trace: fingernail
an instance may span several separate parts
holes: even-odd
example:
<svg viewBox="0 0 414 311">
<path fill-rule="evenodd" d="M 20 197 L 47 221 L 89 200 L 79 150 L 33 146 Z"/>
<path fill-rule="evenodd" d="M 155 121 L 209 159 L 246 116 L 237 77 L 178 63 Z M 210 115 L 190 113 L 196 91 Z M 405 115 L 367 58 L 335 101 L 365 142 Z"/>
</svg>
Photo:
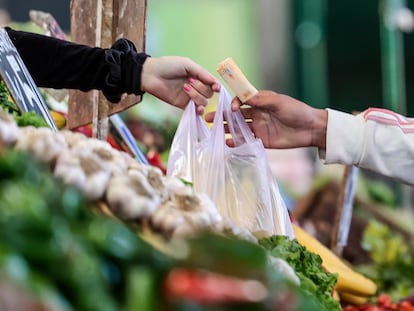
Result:
<svg viewBox="0 0 414 311">
<path fill-rule="evenodd" d="M 189 84 L 184 84 L 184 90 L 188 92 L 189 90 L 190 92 L 191 86 Z"/>
<path fill-rule="evenodd" d="M 189 80 L 190 83 L 194 83 L 195 81 L 196 80 L 192 77 L 190 77 Z"/>
</svg>

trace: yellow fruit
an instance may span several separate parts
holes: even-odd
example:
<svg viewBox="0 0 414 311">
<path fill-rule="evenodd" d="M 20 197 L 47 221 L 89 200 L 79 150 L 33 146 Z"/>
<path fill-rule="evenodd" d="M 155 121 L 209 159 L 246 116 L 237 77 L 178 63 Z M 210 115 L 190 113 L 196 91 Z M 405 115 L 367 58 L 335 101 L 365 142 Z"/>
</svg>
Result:
<svg viewBox="0 0 414 311">
<path fill-rule="evenodd" d="M 346 293 L 362 296 L 371 296 L 375 295 L 377 291 L 377 287 L 375 283 L 370 279 L 361 274 L 358 273 L 352 270 L 350 271 L 341 270 L 340 268 L 336 269 L 333 267 L 331 269 L 333 273 L 338 273 L 338 279 L 336 287 L 337 290 L 343 292 L 348 292 Z"/>
<path fill-rule="evenodd" d="M 336 289 L 340 292 L 344 292 L 360 296 L 370 296 L 375 295 L 377 288 L 376 284 L 370 279 L 355 271 L 348 266 L 337 256 L 330 250 L 320 242 L 304 230 L 297 225 L 293 225 L 293 227 L 296 238 L 300 244 L 307 248 L 308 250 L 317 254 L 322 258 L 322 264 L 329 272 L 338 274 L 338 279 Z"/>
<path fill-rule="evenodd" d="M 345 292 L 338 292 L 339 298 L 340 296 L 340 301 L 354 305 L 362 305 L 368 302 L 369 298 L 365 296 L 359 296 L 355 295 Z"/>
<path fill-rule="evenodd" d="M 66 120 L 64 116 L 60 113 L 52 110 L 53 111 L 50 111 L 51 116 L 53 119 L 58 129 L 62 129 L 65 128 L 66 124 Z"/>
<path fill-rule="evenodd" d="M 340 297 L 338 292 L 337 290 L 333 290 L 332 296 L 334 300 L 339 302 L 340 301 Z"/>
</svg>

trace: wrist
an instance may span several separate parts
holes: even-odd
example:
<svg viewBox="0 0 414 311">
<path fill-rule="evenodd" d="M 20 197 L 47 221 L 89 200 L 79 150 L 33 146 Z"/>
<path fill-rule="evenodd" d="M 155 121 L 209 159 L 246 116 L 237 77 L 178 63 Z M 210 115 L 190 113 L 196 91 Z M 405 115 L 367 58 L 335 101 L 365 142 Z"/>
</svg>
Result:
<svg viewBox="0 0 414 311">
<path fill-rule="evenodd" d="M 327 130 L 328 112 L 324 109 L 314 109 L 314 118 L 312 130 L 312 144 L 310 145 L 317 147 L 318 149 L 325 150 L 326 148 L 326 136 Z"/>
<path fill-rule="evenodd" d="M 152 64 L 154 59 L 148 56 L 144 61 L 142 64 L 141 77 L 140 88 L 142 92 L 148 92 L 148 87 L 149 81 L 151 78 L 151 70 Z"/>
</svg>

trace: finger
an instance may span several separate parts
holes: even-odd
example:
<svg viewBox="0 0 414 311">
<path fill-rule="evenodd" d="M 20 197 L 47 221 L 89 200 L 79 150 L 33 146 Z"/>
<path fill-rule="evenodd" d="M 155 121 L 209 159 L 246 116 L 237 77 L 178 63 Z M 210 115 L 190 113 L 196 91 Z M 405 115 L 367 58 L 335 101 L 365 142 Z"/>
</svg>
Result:
<svg viewBox="0 0 414 311">
<path fill-rule="evenodd" d="M 208 122 L 210 123 L 213 122 L 215 115 L 215 111 L 214 111 L 207 113 L 204 117 L 207 123 Z"/>
<path fill-rule="evenodd" d="M 211 86 L 214 92 L 220 92 L 221 86 L 221 84 L 220 83 L 216 81 L 216 82 L 211 85 L 213 86 Z"/>
<path fill-rule="evenodd" d="M 205 97 L 207 98 L 211 98 L 213 96 L 214 92 L 214 91 L 211 85 L 208 85 L 194 78 L 190 77 L 189 80 L 189 84 L 196 90 Z"/>
<path fill-rule="evenodd" d="M 200 65 L 188 58 L 186 58 L 186 70 L 189 76 L 194 78 L 198 80 L 207 85 L 209 85 L 212 87 L 214 91 L 218 92 L 219 90 L 219 84 L 215 77 L 213 75 Z"/>
<path fill-rule="evenodd" d="M 240 108 L 240 111 L 245 119 L 247 119 L 251 120 L 253 115 L 253 109 L 249 107 L 242 107 L 244 108 Z"/>
<path fill-rule="evenodd" d="M 183 88 L 186 93 L 195 103 L 197 107 L 197 113 L 202 113 L 204 112 L 204 108 L 208 103 L 208 102 L 207 98 L 203 95 L 201 94 L 189 84 L 185 84 Z M 200 106 L 201 108 L 198 107 Z"/>
<path fill-rule="evenodd" d="M 235 145 L 234 140 L 232 138 L 228 138 L 227 140 L 226 138 L 226 144 L 230 147 L 234 147 Z"/>
<path fill-rule="evenodd" d="M 236 111 L 240 109 L 240 107 L 242 104 L 242 103 L 238 97 L 234 97 L 231 103 L 231 107 L 232 111 Z"/>
<path fill-rule="evenodd" d="M 241 108 L 240 111 L 248 124 L 252 122 L 252 109 L 250 108 Z M 216 112 L 214 111 L 212 111 L 208 113 L 204 116 L 206 122 L 213 122 L 214 120 L 215 114 Z M 223 119 L 225 120 L 225 115 L 223 115 Z"/>
<path fill-rule="evenodd" d="M 206 113 L 204 117 L 206 122 L 210 123 L 214 122 L 214 119 L 216 115 L 216 111 L 212 111 L 207 113 Z M 223 113 L 223 125 L 226 126 L 227 122 L 225 121 L 225 117 Z"/>
<path fill-rule="evenodd" d="M 226 122 L 225 124 L 224 122 L 224 130 L 226 134 L 230 133 L 229 127 Z"/>
<path fill-rule="evenodd" d="M 226 134 L 230 133 L 229 126 L 228 127 L 227 123 L 222 124 L 224 125 L 224 130 Z M 248 125 L 251 131 L 253 131 L 253 129 L 251 121 L 249 121 L 245 120 L 247 121 L 247 125 Z"/>
<path fill-rule="evenodd" d="M 205 107 L 201 105 L 198 105 L 196 109 L 197 114 L 202 115 L 203 115 L 205 111 Z"/>
<path fill-rule="evenodd" d="M 266 90 L 261 90 L 254 96 L 245 103 L 248 105 L 254 107 L 273 110 L 275 109 L 275 104 L 280 102 L 283 101 L 290 100 L 288 96 L 284 100 L 280 99 L 284 97 L 285 96 L 272 91 Z"/>
</svg>

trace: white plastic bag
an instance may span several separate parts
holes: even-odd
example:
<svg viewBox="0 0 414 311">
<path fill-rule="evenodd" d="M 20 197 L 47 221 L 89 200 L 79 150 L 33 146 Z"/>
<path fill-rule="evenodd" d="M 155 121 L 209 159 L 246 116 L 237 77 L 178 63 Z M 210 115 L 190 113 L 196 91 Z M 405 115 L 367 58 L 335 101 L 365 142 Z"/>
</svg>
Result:
<svg viewBox="0 0 414 311">
<path fill-rule="evenodd" d="M 230 108 L 231 96 L 223 86 L 220 92 L 216 114 L 211 131 L 200 116 L 196 114 L 195 104 L 190 102 L 184 112 L 176 132 L 171 148 L 167 168 L 167 175 L 179 177 L 191 183 L 196 191 L 206 193 L 216 205 L 223 218 L 234 222 L 237 226 L 247 229 L 251 232 L 263 231 L 277 235 L 285 235 L 293 238 L 294 234 L 287 210 L 278 188 L 276 181 L 272 175 L 261 140 L 254 137 L 241 112 L 232 112 Z M 235 147 L 229 148 L 225 142 L 225 133 L 223 123 L 223 113 L 226 118 L 230 133 L 235 142 Z"/>
</svg>

